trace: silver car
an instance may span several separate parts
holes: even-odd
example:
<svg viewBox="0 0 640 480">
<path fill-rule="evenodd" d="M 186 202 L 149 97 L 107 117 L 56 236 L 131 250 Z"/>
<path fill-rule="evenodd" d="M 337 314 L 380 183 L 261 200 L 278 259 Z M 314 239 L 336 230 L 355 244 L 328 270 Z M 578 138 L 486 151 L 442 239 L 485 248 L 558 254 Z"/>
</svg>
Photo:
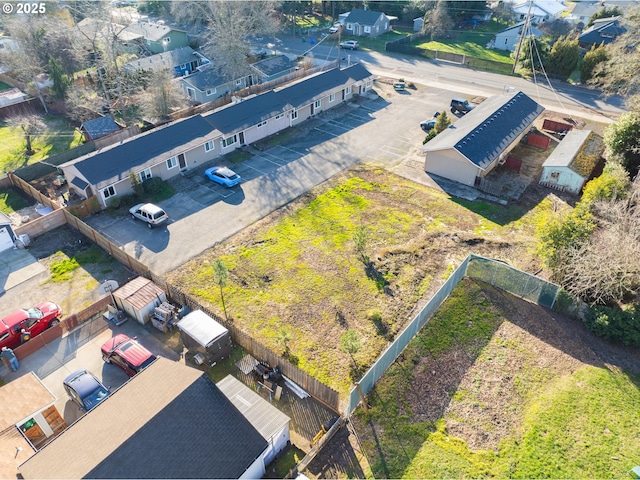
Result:
<svg viewBox="0 0 640 480">
<path fill-rule="evenodd" d="M 134 220 L 137 219 L 141 220 L 147 223 L 148 228 L 152 228 L 160 225 L 166 222 L 169 219 L 166 213 L 162 208 L 150 203 L 140 203 L 131 208 L 129 212 Z"/>
</svg>

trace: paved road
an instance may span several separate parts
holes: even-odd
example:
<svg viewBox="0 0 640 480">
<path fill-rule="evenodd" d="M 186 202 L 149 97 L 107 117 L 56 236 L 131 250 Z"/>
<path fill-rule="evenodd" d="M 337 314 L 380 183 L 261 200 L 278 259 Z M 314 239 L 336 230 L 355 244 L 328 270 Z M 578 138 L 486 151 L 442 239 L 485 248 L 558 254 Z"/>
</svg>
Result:
<svg viewBox="0 0 640 480">
<path fill-rule="evenodd" d="M 522 91 L 548 109 L 605 122 L 615 118 L 624 111 L 623 101 L 621 97 L 604 98 L 599 91 L 558 81 L 549 82 L 544 78 L 539 77 L 530 80 L 476 70 L 448 62 L 425 60 L 415 57 L 380 53 L 362 50 L 355 51 L 341 50 L 342 65 L 351 61 L 364 63 L 371 72 L 380 75 L 401 78 L 428 86 L 462 93 L 472 96 L 485 96 L 498 95 L 511 88 L 517 91 Z M 275 44 L 275 51 L 294 54 L 310 53 L 317 59 L 338 59 L 337 38 L 328 38 L 323 41 L 318 40 L 314 45 L 302 41 L 300 37 L 281 37 Z M 264 45 L 274 48 L 274 40 L 265 40 Z"/>
</svg>

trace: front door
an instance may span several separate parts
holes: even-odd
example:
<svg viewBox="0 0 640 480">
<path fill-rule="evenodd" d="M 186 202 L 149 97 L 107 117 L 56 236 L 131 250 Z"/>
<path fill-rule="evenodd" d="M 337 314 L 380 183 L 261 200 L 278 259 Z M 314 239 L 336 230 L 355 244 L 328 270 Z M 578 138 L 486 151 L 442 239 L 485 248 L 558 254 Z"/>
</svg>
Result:
<svg viewBox="0 0 640 480">
<path fill-rule="evenodd" d="M 244 134 L 244 132 L 240 132 L 239 135 L 240 146 L 241 145 L 245 145 Z"/>
<path fill-rule="evenodd" d="M 179 154 L 178 157 L 179 167 L 181 170 L 185 168 L 186 168 L 186 162 L 185 155 L 183 154 Z"/>
</svg>

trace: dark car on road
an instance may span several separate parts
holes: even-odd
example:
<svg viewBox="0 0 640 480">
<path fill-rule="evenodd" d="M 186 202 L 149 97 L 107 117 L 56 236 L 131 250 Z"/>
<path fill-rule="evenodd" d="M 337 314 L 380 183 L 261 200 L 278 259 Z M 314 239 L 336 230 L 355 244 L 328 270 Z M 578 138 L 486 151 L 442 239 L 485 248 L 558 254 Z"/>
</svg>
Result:
<svg viewBox="0 0 640 480">
<path fill-rule="evenodd" d="M 431 131 L 435 126 L 437 119 L 440 114 L 440 112 L 436 112 L 432 118 L 428 120 L 425 120 L 420 123 L 420 126 L 423 131 L 427 133 Z"/>
<path fill-rule="evenodd" d="M 63 386 L 69 397 L 81 410 L 88 411 L 95 407 L 109 396 L 109 388 L 104 385 L 91 373 L 83 369 L 76 371 L 64 379 Z"/>
<path fill-rule="evenodd" d="M 6 316 L 0 319 L 0 348 L 4 347 L 15 348 L 32 338 L 40 334 L 49 328 L 59 324 L 62 313 L 62 309 L 56 304 L 52 302 L 44 302 L 33 307 L 21 309 Z"/>
<path fill-rule="evenodd" d="M 133 377 L 137 373 L 152 363 L 157 357 L 144 347 L 140 345 L 135 337 L 133 339 L 123 334 L 118 334 L 103 344 L 101 348 L 102 356 L 103 360 L 107 363 L 112 363 L 124 371 L 129 377 Z"/>
<path fill-rule="evenodd" d="M 453 98 L 450 105 L 451 107 L 451 112 L 455 114 L 455 113 L 459 113 L 463 115 L 469 112 L 476 107 L 470 103 L 467 99 L 459 98 Z"/>
</svg>

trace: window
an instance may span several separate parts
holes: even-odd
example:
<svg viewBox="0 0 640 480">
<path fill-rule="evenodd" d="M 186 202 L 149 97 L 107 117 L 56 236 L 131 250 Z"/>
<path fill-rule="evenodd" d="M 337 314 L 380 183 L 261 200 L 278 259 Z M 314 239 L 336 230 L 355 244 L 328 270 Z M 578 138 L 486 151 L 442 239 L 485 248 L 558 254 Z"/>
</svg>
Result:
<svg viewBox="0 0 640 480">
<path fill-rule="evenodd" d="M 297 119 L 298 115 L 298 114 L 297 110 L 293 109 L 295 110 L 292 110 L 291 116 L 291 120 L 293 120 Z"/>
<path fill-rule="evenodd" d="M 223 140 L 223 147 L 226 147 L 231 145 L 237 142 L 237 137 L 238 136 L 234 135 Z"/>
<path fill-rule="evenodd" d="M 184 70 L 186 68 L 186 64 L 181 64 L 180 67 L 181 70 Z"/>
<path fill-rule="evenodd" d="M 116 195 L 116 191 L 114 186 L 112 185 L 109 186 L 102 190 L 102 195 L 105 200 L 111 197 Z"/>
<path fill-rule="evenodd" d="M 171 39 L 170 37 L 167 37 L 163 38 L 162 42 L 165 44 L 167 44 L 171 43 Z"/>
<path fill-rule="evenodd" d="M 557 172 L 551 172 L 550 177 L 552 178 L 550 179 L 557 180 L 559 177 L 559 172 L 555 171 Z"/>
<path fill-rule="evenodd" d="M 316 109 L 321 107 L 321 100 L 316 100 L 314 104 L 314 108 L 316 108 Z"/>
<path fill-rule="evenodd" d="M 242 79 L 239 79 L 235 81 L 235 86 L 238 87 L 242 86 Z"/>
<path fill-rule="evenodd" d="M 143 182 L 148 179 L 152 178 L 152 173 L 150 168 L 149 168 L 139 172 L 139 178 L 141 182 Z"/>
<path fill-rule="evenodd" d="M 178 164 L 177 159 L 175 156 L 170 158 L 167 161 L 167 169 L 171 169 L 177 167 Z"/>
<path fill-rule="evenodd" d="M 205 152 L 210 152 L 208 151 L 214 150 L 214 142 L 215 141 L 211 140 L 209 141 L 208 141 L 204 144 Z"/>
<path fill-rule="evenodd" d="M 369 26 L 364 26 L 364 33 L 371 33 L 371 27 Z"/>
<path fill-rule="evenodd" d="M 333 93 L 329 95 L 329 103 L 331 103 L 335 101 L 335 93 Z"/>
<path fill-rule="evenodd" d="M 351 86 L 349 86 L 345 88 L 345 94 L 347 95 L 351 94 Z"/>
<path fill-rule="evenodd" d="M 206 91 L 206 95 L 209 96 L 210 96 L 216 93 L 216 88 L 211 88 L 213 89 L 207 89 Z"/>
<path fill-rule="evenodd" d="M 261 122 L 257 124 L 257 128 L 260 128 L 266 125 L 267 123 L 267 121 L 262 121 L 264 122 Z"/>
<path fill-rule="evenodd" d="M 284 115 L 283 113 L 276 115 L 275 120 L 281 119 Z"/>
<path fill-rule="evenodd" d="M 347 23 L 346 28 L 346 29 L 350 31 L 353 30 L 353 24 L 351 23 Z"/>
</svg>

